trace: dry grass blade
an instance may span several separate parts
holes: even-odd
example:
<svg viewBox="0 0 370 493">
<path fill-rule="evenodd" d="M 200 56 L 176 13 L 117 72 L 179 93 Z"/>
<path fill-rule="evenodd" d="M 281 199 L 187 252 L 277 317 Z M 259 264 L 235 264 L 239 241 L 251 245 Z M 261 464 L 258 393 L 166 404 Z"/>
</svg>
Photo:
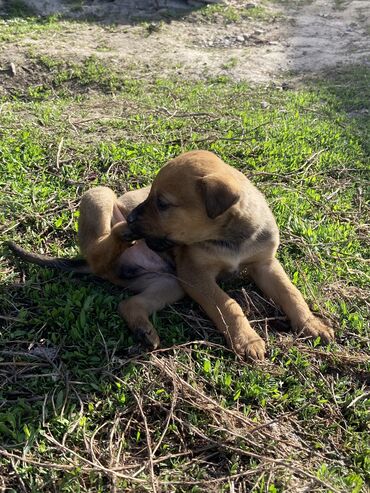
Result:
<svg viewBox="0 0 370 493">
<path fill-rule="evenodd" d="M 145 428 L 147 444 L 148 456 L 148 460 L 150 472 L 151 481 L 152 485 L 152 491 L 155 493 L 157 492 L 156 477 L 154 472 L 153 457 L 153 453 L 151 441 L 151 436 L 150 431 L 148 425 L 147 419 L 142 406 L 141 398 L 134 392 L 133 394 L 135 398 L 143 420 Z"/>
</svg>

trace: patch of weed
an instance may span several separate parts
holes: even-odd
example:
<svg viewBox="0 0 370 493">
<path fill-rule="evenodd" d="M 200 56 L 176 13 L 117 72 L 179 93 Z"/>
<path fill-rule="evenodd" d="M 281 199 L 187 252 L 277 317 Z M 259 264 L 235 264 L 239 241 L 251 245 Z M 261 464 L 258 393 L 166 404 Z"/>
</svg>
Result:
<svg viewBox="0 0 370 493">
<path fill-rule="evenodd" d="M 224 5 L 220 4 L 211 4 L 198 11 L 197 15 L 209 22 L 213 22 L 221 18 L 226 23 L 236 23 L 246 18 L 263 21 L 271 20 L 276 14 L 266 9 L 264 6 L 258 5 L 247 8 L 245 7 Z"/>
</svg>

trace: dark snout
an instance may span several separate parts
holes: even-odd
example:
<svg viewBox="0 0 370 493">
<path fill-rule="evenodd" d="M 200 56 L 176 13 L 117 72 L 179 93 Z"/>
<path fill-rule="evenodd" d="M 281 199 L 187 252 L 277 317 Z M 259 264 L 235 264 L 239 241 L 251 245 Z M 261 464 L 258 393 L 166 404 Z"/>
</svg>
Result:
<svg viewBox="0 0 370 493">
<path fill-rule="evenodd" d="M 167 250 L 175 246 L 174 242 L 165 237 L 158 237 L 152 236 L 151 232 L 146 231 L 145 224 L 144 211 L 145 213 L 146 202 L 144 202 L 133 209 L 127 218 L 127 222 L 131 233 L 135 238 L 134 239 L 144 238 L 146 243 L 149 248 L 155 251 L 160 252 Z"/>
<path fill-rule="evenodd" d="M 132 210 L 130 214 L 127 217 L 127 222 L 129 227 L 130 233 L 129 231 L 128 236 L 130 236 L 130 239 L 139 239 L 143 237 L 144 236 L 144 232 L 143 232 L 139 222 L 141 217 L 143 213 L 144 206 L 144 202 Z"/>
<path fill-rule="evenodd" d="M 147 237 L 146 236 L 145 241 L 148 247 L 153 250 L 158 252 L 162 252 L 171 248 L 175 246 L 177 244 L 176 243 L 166 238 Z"/>
<path fill-rule="evenodd" d="M 130 227 L 136 223 L 140 218 L 142 215 L 144 211 L 145 204 L 144 202 L 140 204 L 135 208 L 134 208 L 128 216 L 127 219 L 127 221 Z"/>
</svg>

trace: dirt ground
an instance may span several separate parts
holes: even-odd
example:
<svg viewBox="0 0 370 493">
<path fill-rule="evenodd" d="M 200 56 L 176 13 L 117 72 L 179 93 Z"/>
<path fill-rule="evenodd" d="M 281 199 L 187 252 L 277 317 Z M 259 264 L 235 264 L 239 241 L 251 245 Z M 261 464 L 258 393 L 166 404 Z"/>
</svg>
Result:
<svg viewBox="0 0 370 493">
<path fill-rule="evenodd" d="M 201 2 L 194 2 L 182 10 L 177 8 L 182 2 L 131 2 L 127 0 L 83 2 L 84 7 L 76 9 L 70 1 L 64 3 L 60 0 L 28 0 L 29 5 L 43 13 L 60 13 L 64 16 L 96 15 L 99 20 L 79 24 L 78 30 L 65 28 L 58 32 L 45 33 L 41 36 L 24 38 L 12 46 L 2 47 L 1 60 L 5 62 L 22 64 L 30 52 L 77 60 L 93 55 L 116 64 L 138 77 L 165 75 L 178 75 L 193 79 L 209 76 L 226 75 L 234 79 L 262 83 L 282 79 L 289 73 L 307 73 L 341 65 L 359 62 L 370 64 L 370 2 L 366 0 L 313 0 L 309 2 L 293 1 L 266 3 L 259 0 L 249 3 L 233 0 L 224 3 L 229 10 L 216 12 L 215 5 L 207 7 L 210 15 L 200 12 Z M 253 15 L 261 7 L 262 15 Z M 251 17 L 245 12 L 250 7 Z"/>
</svg>

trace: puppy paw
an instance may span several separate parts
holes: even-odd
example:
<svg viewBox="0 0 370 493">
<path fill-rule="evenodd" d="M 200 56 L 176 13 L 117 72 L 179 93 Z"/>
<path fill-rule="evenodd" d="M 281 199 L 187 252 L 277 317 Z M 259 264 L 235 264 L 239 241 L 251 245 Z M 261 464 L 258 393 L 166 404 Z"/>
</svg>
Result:
<svg viewBox="0 0 370 493">
<path fill-rule="evenodd" d="M 298 328 L 297 332 L 298 336 L 305 337 L 315 338 L 320 337 L 321 341 L 325 343 L 329 343 L 330 341 L 334 340 L 335 336 L 333 329 L 327 325 L 321 320 L 317 317 L 313 316 L 306 320 L 303 326 Z"/>
<path fill-rule="evenodd" d="M 142 344 L 148 348 L 153 350 L 158 348 L 160 345 L 160 340 L 158 334 L 154 328 L 151 324 L 147 324 L 136 328 L 132 330 L 134 337 Z"/>
<path fill-rule="evenodd" d="M 249 334 L 243 334 L 239 335 L 232 340 L 230 345 L 233 350 L 240 356 L 244 358 L 248 357 L 254 360 L 264 360 L 265 352 L 265 343 L 262 338 L 258 336 L 256 332 Z"/>
</svg>

